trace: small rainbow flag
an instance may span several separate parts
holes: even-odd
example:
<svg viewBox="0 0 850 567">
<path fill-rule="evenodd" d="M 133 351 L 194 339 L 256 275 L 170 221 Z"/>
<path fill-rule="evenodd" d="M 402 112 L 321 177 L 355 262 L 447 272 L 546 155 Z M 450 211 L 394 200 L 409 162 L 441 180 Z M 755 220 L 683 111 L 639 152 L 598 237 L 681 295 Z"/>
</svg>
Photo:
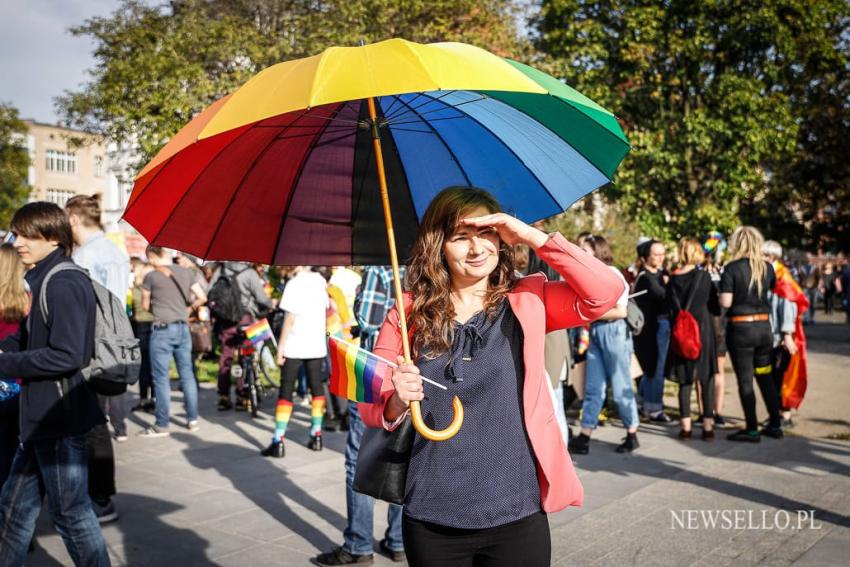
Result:
<svg viewBox="0 0 850 567">
<path fill-rule="evenodd" d="M 264 318 L 257 321 L 251 325 L 245 328 L 245 335 L 253 344 L 260 344 L 268 340 L 273 339 L 273 334 L 268 322 L 267 319 Z"/>
<path fill-rule="evenodd" d="M 370 352 L 330 335 L 329 340 L 329 351 L 332 369 L 330 381 L 330 391 L 335 395 L 346 398 L 352 401 L 370 403 L 378 401 L 384 376 L 396 365 Z"/>
</svg>

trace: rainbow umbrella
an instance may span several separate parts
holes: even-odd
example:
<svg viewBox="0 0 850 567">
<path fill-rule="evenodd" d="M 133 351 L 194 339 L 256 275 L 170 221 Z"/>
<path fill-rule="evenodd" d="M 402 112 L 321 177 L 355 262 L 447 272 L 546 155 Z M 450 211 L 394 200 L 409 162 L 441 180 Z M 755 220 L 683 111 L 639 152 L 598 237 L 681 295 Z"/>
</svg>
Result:
<svg viewBox="0 0 850 567">
<path fill-rule="evenodd" d="M 406 257 L 418 229 L 418 221 L 431 199 L 446 186 L 477 186 L 490 190 L 505 209 L 528 223 L 557 214 L 588 193 L 609 182 L 630 146 L 613 114 L 550 75 L 462 43 L 421 44 L 395 39 L 359 47 L 333 47 L 316 56 L 277 64 L 262 71 L 235 92 L 215 102 L 186 125 L 139 174 L 123 217 L 153 244 L 181 250 L 206 259 L 240 260 L 279 265 L 393 265 L 398 298 L 402 298 L 396 248 Z M 456 420 L 445 432 L 430 431 L 422 421 L 418 403 L 413 406 L 414 424 L 423 436 L 435 440 L 452 437 L 462 419 L 462 408 L 455 398 Z M 405 354 L 410 359 L 405 320 L 402 316 Z"/>
</svg>

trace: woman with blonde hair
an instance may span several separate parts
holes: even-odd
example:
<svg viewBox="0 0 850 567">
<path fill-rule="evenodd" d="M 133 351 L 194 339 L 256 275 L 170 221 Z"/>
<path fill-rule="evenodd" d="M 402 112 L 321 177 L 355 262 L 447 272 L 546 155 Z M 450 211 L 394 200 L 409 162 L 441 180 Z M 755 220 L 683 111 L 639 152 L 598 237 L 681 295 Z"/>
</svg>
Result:
<svg viewBox="0 0 850 567">
<path fill-rule="evenodd" d="M 383 383 L 380 400 L 361 409 L 366 425 L 394 429 L 407 418 L 410 401 L 423 401 L 423 418 L 432 427 L 443 428 L 452 420 L 451 395 L 462 398 L 466 413 L 461 430 L 447 442 L 432 442 L 415 434 L 407 473 L 402 527 L 405 551 L 411 567 L 468 565 L 541 567 L 550 565 L 551 546 L 547 514 L 581 502 L 584 497 L 556 419 L 544 368 L 545 332 L 588 324 L 610 310 L 626 287 L 615 272 L 558 234 L 549 235 L 505 213 L 489 192 L 470 187 L 451 187 L 438 194 L 426 209 L 408 266 L 405 305 L 410 314 L 413 363 L 404 363 L 398 309 L 391 311 L 383 325 L 374 352 L 384 358 L 399 361 L 399 367 Z M 548 281 L 542 273 L 520 278 L 516 276 L 512 246 L 523 243 L 560 274 L 564 281 Z M 447 396 L 433 389 L 423 390 L 422 375 L 448 386 Z"/>
<path fill-rule="evenodd" d="M 768 294 L 776 284 L 776 277 L 772 265 L 764 259 L 762 252 L 764 238 L 756 228 L 749 226 L 740 226 L 732 235 L 730 242 L 731 262 L 726 265 L 721 279 L 720 292 L 720 306 L 727 308 L 727 346 L 738 383 L 740 397 L 746 420 L 746 428 L 728 435 L 727 439 L 735 441 L 759 442 L 762 434 L 778 439 L 782 437 L 778 394 L 772 379 L 772 333 L 769 318 L 771 308 Z M 757 381 L 769 413 L 769 426 L 758 431 L 755 396 L 753 389 L 753 376 Z"/>
<path fill-rule="evenodd" d="M 29 309 L 30 298 L 24 284 L 24 268 L 19 256 L 11 244 L 6 243 L 0 246 L 0 340 L 17 332 L 20 322 L 26 315 Z M 19 428 L 19 418 L 17 393 L 20 387 L 16 382 L 3 380 L 0 386 L 3 390 L 0 403 L 0 486 L 2 486 L 9 472 L 18 442 Z"/>
<path fill-rule="evenodd" d="M 698 267 L 705 260 L 702 246 L 696 239 L 684 238 L 678 242 L 677 253 L 680 267 L 673 272 L 667 290 L 667 305 L 673 322 L 683 309 L 689 310 L 699 326 L 701 350 L 698 357 L 693 361 L 678 354 L 675 347 L 671 349 L 668 360 L 668 378 L 679 385 L 680 429 L 679 438 L 683 440 L 691 439 L 692 429 L 690 398 L 693 384 L 698 383 L 703 409 L 703 422 L 702 439 L 708 441 L 714 439 L 714 381 L 717 370 L 717 356 L 713 317 L 720 314 L 717 292 L 708 273 Z"/>
</svg>

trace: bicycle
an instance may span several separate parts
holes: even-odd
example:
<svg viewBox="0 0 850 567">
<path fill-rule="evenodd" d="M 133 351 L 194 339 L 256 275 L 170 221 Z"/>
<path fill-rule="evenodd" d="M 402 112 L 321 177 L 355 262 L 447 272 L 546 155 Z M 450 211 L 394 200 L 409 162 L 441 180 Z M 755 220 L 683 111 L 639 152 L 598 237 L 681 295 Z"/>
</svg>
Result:
<svg viewBox="0 0 850 567">
<path fill-rule="evenodd" d="M 280 384 L 280 369 L 276 363 L 276 349 L 273 341 L 269 340 L 263 342 L 259 347 L 245 336 L 245 327 L 240 327 L 237 332 L 237 339 L 240 345 L 231 369 L 231 377 L 236 381 L 237 389 L 247 404 L 247 408 L 253 419 L 257 417 L 261 400 L 267 387 L 276 390 Z"/>
</svg>

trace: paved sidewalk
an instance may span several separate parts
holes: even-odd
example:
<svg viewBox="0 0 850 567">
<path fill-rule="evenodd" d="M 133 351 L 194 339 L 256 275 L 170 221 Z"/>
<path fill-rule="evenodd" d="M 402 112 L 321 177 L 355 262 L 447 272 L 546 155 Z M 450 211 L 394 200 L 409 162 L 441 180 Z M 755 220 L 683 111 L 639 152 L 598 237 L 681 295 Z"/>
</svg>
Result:
<svg viewBox="0 0 850 567">
<path fill-rule="evenodd" d="M 766 439 L 759 445 L 732 444 L 720 437 L 712 444 L 695 439 L 685 444 L 674 438 L 678 427 L 642 426 L 638 453 L 621 456 L 612 451 L 624 433 L 618 425 L 599 429 L 588 456 L 575 457 L 586 492 L 586 504 L 551 516 L 554 565 L 793 565 L 807 566 L 847 564 L 850 546 L 850 442 L 793 436 L 781 441 Z M 325 434 L 326 450 L 317 454 L 306 449 L 309 409 L 296 406 L 285 460 L 262 459 L 257 452 L 270 440 L 273 424 L 268 414 L 253 422 L 243 413 L 216 413 L 214 390 L 202 389 L 202 430 L 195 434 L 181 428 L 182 406 L 174 402 L 175 421 L 170 439 L 139 439 L 133 434 L 152 421 L 152 415 L 134 414 L 130 426 L 131 440 L 117 447 L 120 520 L 103 528 L 114 564 L 135 566 L 254 565 L 304 566 L 314 554 L 340 544 L 345 518 L 343 459 L 344 433 Z M 843 341 L 845 330 L 836 328 L 827 345 L 815 342 L 812 354 L 813 375 L 810 386 L 811 399 L 850 395 L 850 352 Z M 38 528 L 37 547 L 28 564 L 42 566 L 71 564 L 45 513 Z M 704 524 L 722 510 L 734 520 L 735 510 L 750 529 L 725 529 L 721 521 L 713 528 Z M 376 508 L 376 541 L 384 528 L 385 504 Z M 797 529 L 798 510 L 813 511 L 814 520 Z M 814 419 L 819 409 L 807 399 L 805 414 Z M 822 419 L 846 420 L 846 404 L 843 414 L 820 414 Z M 389 560 L 376 554 L 376 565 L 394 565 Z M 780 530 L 785 521 L 787 511 L 794 525 Z M 688 528 L 688 509 L 693 511 L 692 530 Z M 822 372 L 829 374 L 829 380 L 819 381 Z M 732 385 L 729 398 L 737 396 Z M 820 391 L 825 383 L 832 391 Z"/>
</svg>

